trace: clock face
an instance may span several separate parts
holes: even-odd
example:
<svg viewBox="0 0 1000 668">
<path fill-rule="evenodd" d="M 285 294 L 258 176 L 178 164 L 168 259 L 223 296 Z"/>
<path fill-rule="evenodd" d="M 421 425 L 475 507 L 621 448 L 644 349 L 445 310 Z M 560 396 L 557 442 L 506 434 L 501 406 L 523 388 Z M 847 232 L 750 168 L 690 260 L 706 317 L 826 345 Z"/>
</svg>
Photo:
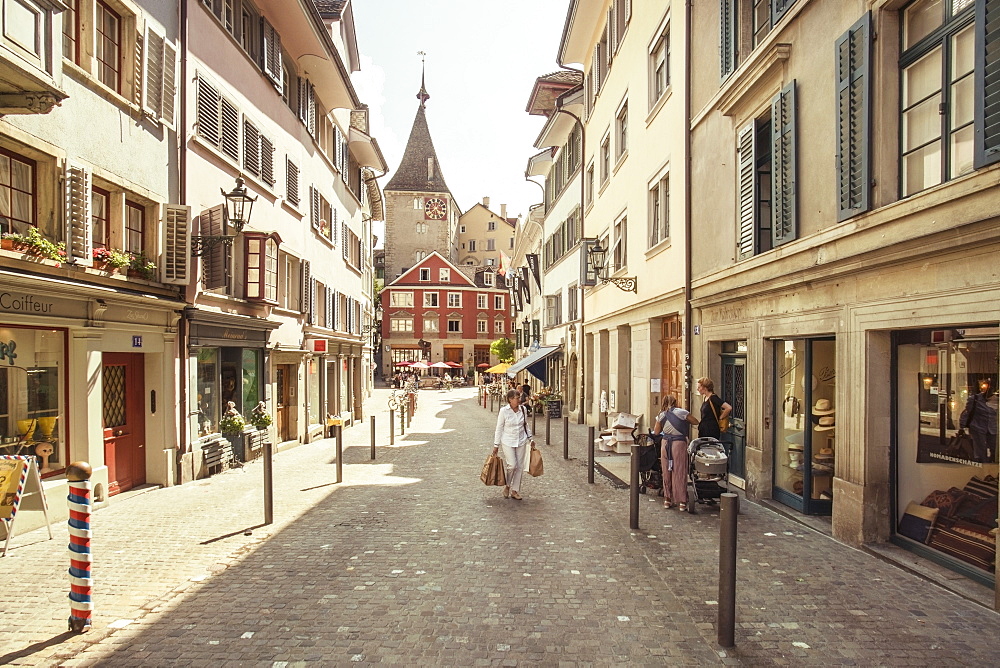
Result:
<svg viewBox="0 0 1000 668">
<path fill-rule="evenodd" d="M 434 220 L 443 220 L 446 216 L 446 203 L 443 199 L 434 197 L 436 198 L 427 198 L 424 205 L 425 215 L 426 218 Z"/>
</svg>

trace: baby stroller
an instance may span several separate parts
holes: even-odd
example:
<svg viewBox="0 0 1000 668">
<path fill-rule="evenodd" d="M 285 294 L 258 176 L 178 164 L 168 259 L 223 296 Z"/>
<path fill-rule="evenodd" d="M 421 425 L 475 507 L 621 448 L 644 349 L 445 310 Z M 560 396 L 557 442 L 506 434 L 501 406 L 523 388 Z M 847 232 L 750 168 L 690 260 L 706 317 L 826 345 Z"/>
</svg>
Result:
<svg viewBox="0 0 1000 668">
<path fill-rule="evenodd" d="M 718 440 L 712 437 L 704 437 L 693 440 L 688 446 L 689 466 L 689 480 L 694 490 L 696 503 L 703 504 L 716 505 L 722 493 L 728 491 L 728 457 L 724 445 Z M 695 513 L 695 503 L 688 503 L 688 509 L 690 513 Z M 725 481 L 726 487 L 720 486 Z"/>
<path fill-rule="evenodd" d="M 649 490 L 659 490 L 658 495 L 662 495 L 663 482 L 660 461 L 660 453 L 661 435 L 645 434 L 639 436 L 636 440 L 639 450 L 640 485 L 639 490 L 640 494 L 644 494 Z"/>
</svg>

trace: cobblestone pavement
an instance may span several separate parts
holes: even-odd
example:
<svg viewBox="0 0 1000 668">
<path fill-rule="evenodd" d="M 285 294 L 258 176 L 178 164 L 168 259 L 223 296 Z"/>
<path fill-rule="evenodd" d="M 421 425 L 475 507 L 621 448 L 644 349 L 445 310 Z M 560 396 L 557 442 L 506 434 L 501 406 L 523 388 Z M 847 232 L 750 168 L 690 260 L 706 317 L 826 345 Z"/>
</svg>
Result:
<svg viewBox="0 0 1000 668">
<path fill-rule="evenodd" d="M 716 646 L 718 513 L 711 509 L 694 516 L 663 509 L 654 497 L 642 499 L 639 531 L 628 530 L 628 493 L 604 481 L 586 484 L 585 428 L 573 424 L 570 461 L 562 459 L 561 435 L 553 424 L 553 446 L 544 446 L 545 476 L 524 480 L 522 501 L 506 500 L 477 481 L 496 417 L 475 403 L 473 389 L 421 393 L 419 410 L 406 436 L 387 448 L 385 391 L 379 390 L 370 405 L 379 421 L 377 461 L 369 461 L 368 423 L 345 431 L 344 484 L 334 485 L 333 441 L 305 445 L 275 456 L 275 525 L 261 528 L 261 463 L 184 486 L 152 491 L 116 502 L 94 514 L 95 627 L 83 636 L 67 635 L 65 529 L 49 542 L 43 530 L 19 536 L 3 565 L 8 580 L 0 592 L 0 663 L 31 665 L 334 665 L 386 663 L 428 665 L 852 665 L 919 666 L 1000 664 L 999 616 L 863 552 L 851 549 L 761 506 L 744 502 L 740 522 L 736 649 L 723 650 Z"/>
</svg>

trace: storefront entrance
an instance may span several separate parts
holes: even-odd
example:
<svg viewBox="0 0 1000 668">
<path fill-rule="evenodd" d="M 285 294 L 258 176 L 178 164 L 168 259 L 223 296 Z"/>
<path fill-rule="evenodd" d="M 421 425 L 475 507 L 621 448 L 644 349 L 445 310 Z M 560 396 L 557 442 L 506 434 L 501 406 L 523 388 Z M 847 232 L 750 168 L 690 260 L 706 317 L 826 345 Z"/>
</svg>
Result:
<svg viewBox="0 0 1000 668">
<path fill-rule="evenodd" d="M 832 482 L 836 449 L 836 356 L 834 339 L 798 339 L 774 341 L 775 375 L 775 435 L 773 465 L 773 495 L 776 500 L 806 514 L 830 515 L 832 510 L 833 492 Z"/>
<path fill-rule="evenodd" d="M 729 473 L 740 478 L 745 478 L 746 416 L 746 343 L 742 341 L 724 344 L 724 348 L 732 348 L 735 352 L 724 352 L 722 359 L 722 373 L 721 396 L 732 408 L 729 431 L 722 434 L 722 440 L 729 453 Z"/>
<path fill-rule="evenodd" d="M 281 364 L 276 366 L 275 393 L 277 432 L 280 442 L 295 439 L 293 412 L 295 408 L 294 397 L 296 382 L 296 365 Z"/>
<path fill-rule="evenodd" d="M 111 496 L 146 483 L 145 451 L 144 370 L 144 355 L 137 353 L 104 353 L 103 358 L 102 387 L 102 407 L 105 461 L 108 468 L 109 485 L 108 492 Z"/>
</svg>

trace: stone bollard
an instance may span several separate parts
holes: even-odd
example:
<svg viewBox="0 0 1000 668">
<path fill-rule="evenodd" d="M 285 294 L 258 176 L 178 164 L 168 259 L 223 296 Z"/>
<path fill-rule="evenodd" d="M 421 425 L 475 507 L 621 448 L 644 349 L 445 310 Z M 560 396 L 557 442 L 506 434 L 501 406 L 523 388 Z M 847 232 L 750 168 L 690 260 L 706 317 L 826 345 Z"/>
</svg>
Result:
<svg viewBox="0 0 1000 668">
<path fill-rule="evenodd" d="M 68 505 L 69 509 L 69 527 L 70 541 L 69 546 L 70 566 L 69 570 L 71 589 L 69 596 L 71 612 L 68 622 L 69 630 L 75 633 L 83 633 L 89 631 L 92 625 L 93 605 L 92 601 L 91 554 L 91 482 L 92 468 L 86 461 L 72 462 L 65 470 L 69 483 Z"/>
</svg>

